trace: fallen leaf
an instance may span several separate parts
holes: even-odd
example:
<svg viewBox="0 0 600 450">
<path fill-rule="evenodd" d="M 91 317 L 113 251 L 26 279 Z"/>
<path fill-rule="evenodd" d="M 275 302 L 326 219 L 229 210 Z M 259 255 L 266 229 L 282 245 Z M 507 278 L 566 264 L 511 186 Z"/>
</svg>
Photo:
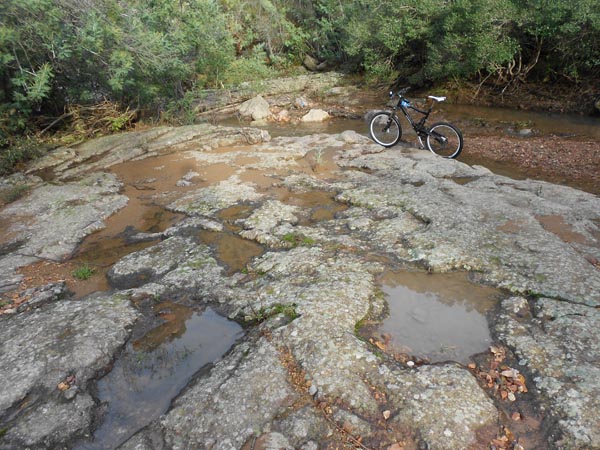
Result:
<svg viewBox="0 0 600 450">
<path fill-rule="evenodd" d="M 519 372 L 519 371 L 513 368 L 508 368 L 510 369 L 503 370 L 501 373 L 501 375 L 507 378 L 516 379 L 518 378 Z"/>
<path fill-rule="evenodd" d="M 513 442 L 516 440 L 514 435 L 510 429 L 506 427 L 504 429 L 506 437 L 509 442 Z"/>
</svg>

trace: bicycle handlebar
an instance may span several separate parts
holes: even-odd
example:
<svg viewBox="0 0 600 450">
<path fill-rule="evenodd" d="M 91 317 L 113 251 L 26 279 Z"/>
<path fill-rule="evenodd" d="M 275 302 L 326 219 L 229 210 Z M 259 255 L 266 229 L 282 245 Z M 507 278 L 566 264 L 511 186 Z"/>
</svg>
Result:
<svg viewBox="0 0 600 450">
<path fill-rule="evenodd" d="M 397 96 L 401 98 L 403 94 L 407 93 L 411 88 L 409 87 L 405 87 L 399 90 L 398 89 Z M 394 94 L 394 93 L 391 89 L 389 93 L 390 98 L 393 98 Z"/>
</svg>

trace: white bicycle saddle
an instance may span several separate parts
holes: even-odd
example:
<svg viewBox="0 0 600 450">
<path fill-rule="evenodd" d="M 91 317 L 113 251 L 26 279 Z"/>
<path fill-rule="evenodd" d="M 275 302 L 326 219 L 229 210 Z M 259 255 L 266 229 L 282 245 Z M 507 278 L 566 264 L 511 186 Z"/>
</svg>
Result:
<svg viewBox="0 0 600 450">
<path fill-rule="evenodd" d="M 444 95 L 443 97 L 431 96 L 431 95 L 427 97 L 429 98 L 439 102 L 442 102 L 446 100 L 446 98 Z"/>
</svg>

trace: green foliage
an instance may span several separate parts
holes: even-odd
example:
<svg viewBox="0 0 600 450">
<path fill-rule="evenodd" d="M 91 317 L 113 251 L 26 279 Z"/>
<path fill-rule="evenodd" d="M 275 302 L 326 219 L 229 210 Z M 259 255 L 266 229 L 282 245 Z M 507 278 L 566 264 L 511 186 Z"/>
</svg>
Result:
<svg viewBox="0 0 600 450">
<path fill-rule="evenodd" d="M 595 0 L 524 0 L 519 2 L 519 13 L 514 22 L 514 33 L 518 38 L 523 56 L 526 61 L 530 61 L 536 57 L 538 50 L 541 55 L 540 60 L 540 65 L 544 71 L 541 75 L 556 75 L 577 79 L 582 75 L 600 76 L 600 3 Z"/>
<path fill-rule="evenodd" d="M 92 277 L 95 272 L 95 269 L 86 264 L 85 264 L 80 267 L 74 270 L 72 274 L 74 278 L 83 281 L 87 280 Z"/>
<path fill-rule="evenodd" d="M 267 63 L 267 56 L 262 46 L 257 46 L 252 50 L 251 55 L 238 58 L 230 64 L 223 76 L 223 83 L 226 85 L 236 85 L 246 81 L 256 81 L 264 79 L 274 78 L 278 73 Z"/>
<path fill-rule="evenodd" d="M 235 40 L 236 50 L 239 56 L 247 56 L 256 46 L 260 46 L 265 51 L 266 55 L 271 61 L 299 60 L 306 47 L 305 41 L 308 33 L 287 16 L 293 16 L 292 10 L 296 8 L 294 2 L 283 0 L 221 0 L 222 5 L 229 15 L 229 29 Z"/>
<path fill-rule="evenodd" d="M 470 79 L 476 75 L 499 74 L 498 79 L 504 82 L 535 76 L 542 78 L 553 74 L 577 79 L 579 75 L 596 76 L 600 74 L 600 3 L 595 0 L 427 0 L 382 0 L 376 3 L 366 0 L 316 0 L 297 17 L 310 33 L 312 50 L 319 55 L 345 59 L 356 68 L 362 69 L 371 80 L 386 83 L 398 80 L 403 83 L 424 84 L 457 77 Z"/>
<path fill-rule="evenodd" d="M 5 148 L 0 148 L 0 177 L 14 172 L 19 165 L 42 155 L 46 153 L 51 147 L 50 145 L 41 143 L 33 139 L 21 138 L 11 140 L 11 145 Z"/>
<path fill-rule="evenodd" d="M 169 123 L 179 125 L 188 125 L 196 123 L 196 113 L 195 108 L 196 92 L 193 90 L 189 90 L 184 94 L 182 98 L 178 98 L 169 102 L 163 114 L 163 120 Z"/>
<path fill-rule="evenodd" d="M 306 54 L 365 73 L 370 80 L 388 84 L 395 83 L 429 84 L 452 78 L 489 78 L 501 84 L 536 77 L 541 80 L 561 78 L 576 81 L 600 78 L 600 3 L 596 0 L 390 0 L 218 0 L 104 0 L 77 2 L 70 0 L 4 0 L 0 9 L 0 149 L 14 144 L 16 136 L 34 129 L 32 119 L 40 115 L 57 117 L 74 105 L 86 105 L 109 101 L 134 109 L 163 110 L 184 112 L 182 122 L 193 121 L 192 91 L 272 77 L 302 61 Z M 110 128 L 118 131 L 128 124 L 116 117 Z"/>
<path fill-rule="evenodd" d="M 481 70 L 491 70 L 497 65 L 506 63 L 512 58 L 517 48 L 516 42 L 507 35 L 509 21 L 516 12 L 508 0 L 457 0 L 442 14 L 435 18 L 434 25 L 428 34 L 427 51 L 427 61 L 424 68 L 424 77 L 432 80 L 443 79 L 449 76 L 457 77 L 469 77 Z"/>
<path fill-rule="evenodd" d="M 194 84 L 214 85 L 234 57 L 233 39 L 229 33 L 225 14 L 216 0 L 191 0 L 176 2 L 169 0 L 102 0 L 95 2 L 73 2 L 69 0 L 5 0 L 0 15 L 0 128 L 5 142 L 7 134 L 24 131 L 28 118 L 33 114 L 42 111 L 58 114 L 69 104 L 96 103 L 106 99 L 122 103 L 148 107 L 162 103 L 164 99 L 180 98 L 186 89 Z"/>
</svg>

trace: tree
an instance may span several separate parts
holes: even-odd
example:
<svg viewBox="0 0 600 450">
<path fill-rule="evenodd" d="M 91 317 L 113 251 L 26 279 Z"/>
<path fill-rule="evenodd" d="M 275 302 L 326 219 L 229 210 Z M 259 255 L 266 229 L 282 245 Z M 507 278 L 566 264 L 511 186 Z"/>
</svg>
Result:
<svg viewBox="0 0 600 450">
<path fill-rule="evenodd" d="M 69 0 L 4 0 L 3 8 L 0 12 L 0 121 L 0 131 L 6 135 L 23 128 L 28 117 L 39 111 L 59 115 L 67 104 L 94 103 L 106 99 L 126 105 L 149 106 L 183 95 L 186 88 L 193 85 L 215 83 L 234 57 L 233 40 L 228 30 L 226 17 L 216 0 L 135 0 L 126 2 L 121 0 L 79 1 Z"/>
</svg>

